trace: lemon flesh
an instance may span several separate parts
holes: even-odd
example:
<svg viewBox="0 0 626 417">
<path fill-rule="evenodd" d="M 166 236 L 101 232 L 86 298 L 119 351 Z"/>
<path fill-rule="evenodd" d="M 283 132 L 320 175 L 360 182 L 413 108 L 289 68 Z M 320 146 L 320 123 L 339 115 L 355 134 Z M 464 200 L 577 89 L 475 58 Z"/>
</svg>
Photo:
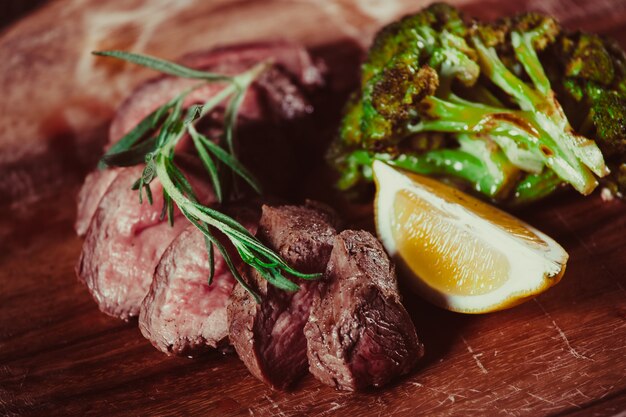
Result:
<svg viewBox="0 0 626 417">
<path fill-rule="evenodd" d="M 396 260 L 411 285 L 421 295 L 440 306 L 456 311 L 470 313 L 488 312 L 512 306 L 545 290 L 559 281 L 564 271 L 568 256 L 564 249 L 549 237 L 505 212 L 430 178 L 399 171 L 377 160 L 373 167 L 377 190 L 375 206 L 377 231 L 386 249 Z"/>
</svg>

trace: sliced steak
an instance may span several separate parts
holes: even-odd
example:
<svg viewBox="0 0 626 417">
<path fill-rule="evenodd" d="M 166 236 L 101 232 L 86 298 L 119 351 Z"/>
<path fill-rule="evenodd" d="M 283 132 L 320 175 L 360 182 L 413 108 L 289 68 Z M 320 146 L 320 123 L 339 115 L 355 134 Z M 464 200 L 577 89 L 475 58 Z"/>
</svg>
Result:
<svg viewBox="0 0 626 417">
<path fill-rule="evenodd" d="M 108 188 L 118 175 L 120 169 L 107 169 L 105 170 L 95 170 L 87 175 L 78 195 L 77 202 L 77 216 L 74 227 L 78 236 L 84 236 L 103 196 Z"/>
<path fill-rule="evenodd" d="M 157 179 L 151 185 L 154 201 L 151 206 L 145 198 L 143 204 L 138 203 L 137 191 L 131 190 L 131 186 L 141 174 L 143 167 L 122 168 L 107 189 L 96 210 L 87 232 L 82 251 L 76 270 L 79 279 L 85 283 L 102 311 L 107 314 L 125 319 L 138 314 L 140 305 L 148 291 L 155 268 L 164 251 L 171 242 L 188 224 L 180 212 L 176 211 L 178 219 L 172 228 L 166 220 L 160 219 L 163 202 L 161 187 Z M 213 192 L 207 187 L 206 181 L 189 174 L 189 178 L 200 200 L 206 203 L 214 202 Z"/>
<path fill-rule="evenodd" d="M 288 120 L 304 116 L 311 111 L 307 98 L 301 90 L 313 90 L 324 85 L 322 65 L 314 62 L 306 49 L 298 45 L 284 42 L 267 42 L 235 45 L 189 54 L 181 58 L 181 62 L 188 66 L 227 75 L 236 75 L 262 62 L 271 62 L 274 66 L 260 76 L 254 88 L 249 90 L 240 110 L 241 117 L 245 120 L 257 120 L 268 117 L 270 112 L 274 112 L 273 116 Z M 109 137 L 113 143 L 129 131 L 141 120 L 157 108 L 188 88 L 198 84 L 198 80 L 187 79 L 168 76 L 161 76 L 148 81 L 141 85 L 121 104 L 111 125 Z M 219 83 L 212 83 L 192 92 L 185 101 L 184 107 L 203 103 L 225 86 Z M 278 107 L 281 111 L 275 112 Z"/>
<path fill-rule="evenodd" d="M 168 354 L 190 354 L 208 348 L 215 348 L 227 343 L 228 329 L 226 309 L 229 298 L 236 282 L 219 251 L 215 251 L 214 277 L 211 285 L 208 284 L 209 268 L 208 256 L 203 234 L 194 226 L 190 225 L 175 239 L 165 252 L 158 265 L 148 294 L 143 301 L 139 317 L 139 327 L 143 335 L 158 349 Z M 247 227 L 252 233 L 256 232 L 259 214 L 257 209 L 240 206 L 228 213 Z M 240 258 L 233 253 L 232 260 L 241 263 Z"/>
<path fill-rule="evenodd" d="M 245 276 L 262 297 L 261 303 L 257 303 L 241 286 L 235 286 L 228 309 L 228 316 L 230 340 L 241 359 L 253 375 L 274 388 L 285 390 L 307 371 L 306 342 L 302 329 L 307 321 L 313 296 L 321 282 L 315 281 L 304 282 L 299 279 L 300 290 L 294 293 L 283 291 L 267 283 L 255 270 L 247 268 Z M 272 207 L 264 206 L 257 235 L 263 242 L 276 251 L 291 266 L 302 272 L 314 273 L 324 271 L 331 252 L 333 239 L 336 233 L 334 215 L 309 205 L 304 207 L 284 206 Z"/>
<path fill-rule="evenodd" d="M 286 172 L 295 168 L 293 138 L 302 138 L 301 131 L 295 131 L 289 126 L 312 113 L 312 107 L 307 96 L 308 92 L 323 85 L 322 72 L 318 64 L 314 63 L 307 51 L 300 46 L 282 42 L 270 43 L 243 44 L 190 54 L 182 58 L 182 62 L 189 66 L 231 75 L 239 73 L 263 61 L 273 61 L 273 67 L 264 72 L 246 95 L 239 112 L 238 131 L 238 150 L 241 161 L 263 182 L 266 191 L 281 192 L 285 187 Z M 109 129 L 109 146 L 118 141 L 145 117 L 184 90 L 199 83 L 195 80 L 166 76 L 161 76 L 145 82 L 136 88 L 133 92 L 119 107 Z M 93 171 L 86 179 L 78 197 L 78 210 L 75 228 L 79 236 L 84 235 L 102 197 L 116 176 L 116 170 Z M 224 84 L 212 83 L 193 91 L 185 100 L 184 107 L 205 102 L 223 88 Z M 201 129 L 215 137 L 221 132 L 223 126 L 215 119 L 207 118 Z M 182 139 L 178 151 L 191 147 L 189 141 Z M 269 164 L 267 158 L 258 158 L 260 152 L 274 159 Z"/>
<path fill-rule="evenodd" d="M 314 299 L 309 318 L 304 330 L 308 345 L 308 356 L 311 373 L 324 383 L 339 389 L 352 391 L 368 387 L 385 385 L 395 377 L 409 372 L 423 354 L 423 346 L 418 340 L 414 326 L 400 299 L 394 267 L 378 240 L 368 232 L 347 230 L 336 237 L 325 275 L 326 286 L 320 287 Z"/>
</svg>

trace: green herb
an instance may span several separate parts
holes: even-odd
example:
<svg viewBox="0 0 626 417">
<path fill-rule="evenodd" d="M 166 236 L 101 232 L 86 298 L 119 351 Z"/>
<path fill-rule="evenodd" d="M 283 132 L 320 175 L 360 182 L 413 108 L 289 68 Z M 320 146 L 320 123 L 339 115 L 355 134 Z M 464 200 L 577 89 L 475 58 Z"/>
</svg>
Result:
<svg viewBox="0 0 626 417">
<path fill-rule="evenodd" d="M 179 77 L 199 79 L 204 81 L 178 95 L 146 117 L 103 156 L 100 166 L 128 166 L 144 163 L 145 167 L 141 176 L 132 187 L 138 191 L 140 203 L 143 201 L 143 192 L 151 205 L 153 200 L 150 184 L 156 177 L 162 183 L 164 203 L 161 217 L 167 216 L 171 225 L 174 221 L 174 204 L 178 207 L 182 214 L 204 234 L 209 258 L 209 284 L 214 276 L 214 247 L 220 252 L 236 280 L 259 301 L 259 296 L 246 282 L 237 270 L 224 246 L 215 236 L 214 230 L 222 232 L 231 242 L 244 262 L 256 269 L 261 276 L 274 286 L 289 291 L 296 291 L 300 287 L 282 275 L 286 273 L 304 279 L 317 279 L 321 274 L 303 274 L 290 267 L 281 257 L 262 243 L 237 221 L 219 211 L 200 204 L 189 181 L 174 161 L 176 145 L 187 132 L 190 136 L 201 160 L 210 177 L 217 200 L 221 202 L 225 200 L 223 178 L 224 168 L 243 180 L 260 194 L 262 189 L 255 177 L 240 163 L 235 154 L 234 139 L 237 116 L 247 90 L 252 83 L 267 67 L 266 63 L 259 64 L 247 71 L 232 77 L 193 69 L 153 57 L 118 51 L 103 51 L 95 54 L 124 60 Z M 197 131 L 196 126 L 198 122 L 226 100 L 228 100 L 224 117 L 224 132 L 222 138 L 209 138 Z M 191 106 L 183 117 L 183 103 L 188 94 L 204 85 L 216 82 L 222 83 L 224 87 L 204 104 Z M 221 145 L 215 142 L 220 139 Z"/>
</svg>

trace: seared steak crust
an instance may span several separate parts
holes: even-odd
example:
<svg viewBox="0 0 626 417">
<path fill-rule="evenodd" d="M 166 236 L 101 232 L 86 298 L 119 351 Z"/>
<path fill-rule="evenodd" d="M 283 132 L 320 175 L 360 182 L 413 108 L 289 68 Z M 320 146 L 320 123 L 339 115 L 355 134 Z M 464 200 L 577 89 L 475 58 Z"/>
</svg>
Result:
<svg viewBox="0 0 626 417">
<path fill-rule="evenodd" d="M 287 205 L 274 207 L 265 205 L 262 209 L 262 216 L 257 234 L 260 239 L 278 252 L 288 264 L 301 272 L 310 273 L 316 273 L 323 272 L 330 256 L 338 222 L 336 214 L 329 207 L 316 202 L 307 201 L 306 206 L 293 206 Z"/>
<path fill-rule="evenodd" d="M 308 318 L 311 303 L 318 286 L 323 285 L 320 281 L 305 282 L 299 279 L 300 291 L 291 293 L 278 289 L 264 281 L 255 270 L 250 268 L 246 270 L 246 278 L 262 297 L 261 303 L 257 303 L 242 287 L 237 286 L 233 292 L 228 309 L 230 339 L 239 356 L 253 375 L 276 389 L 286 389 L 307 371 L 306 343 L 303 328 Z M 324 271 L 332 248 L 332 242 L 336 231 L 332 224 L 336 223 L 332 214 L 319 210 L 309 205 L 305 207 L 289 206 L 272 207 L 264 206 L 257 235 L 262 241 L 275 250 L 292 266 L 300 271 L 314 273 Z"/>
<path fill-rule="evenodd" d="M 412 321 L 402 305 L 398 291 L 394 267 L 378 240 L 368 232 L 347 230 L 337 236 L 325 274 L 326 284 L 315 294 L 308 321 L 304 330 L 308 344 L 308 357 L 311 373 L 322 382 L 339 389 L 352 391 L 368 387 L 385 385 L 397 376 L 408 373 L 423 354 L 423 346 L 418 340 Z"/>
</svg>

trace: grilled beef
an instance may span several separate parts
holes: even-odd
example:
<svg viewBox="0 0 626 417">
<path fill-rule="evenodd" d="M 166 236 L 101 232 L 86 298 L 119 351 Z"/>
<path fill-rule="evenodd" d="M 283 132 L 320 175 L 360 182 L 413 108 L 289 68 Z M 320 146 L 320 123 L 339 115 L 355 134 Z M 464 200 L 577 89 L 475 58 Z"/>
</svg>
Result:
<svg viewBox="0 0 626 417">
<path fill-rule="evenodd" d="M 261 62 L 272 60 L 273 66 L 265 71 L 246 95 L 239 112 L 237 149 L 240 160 L 263 182 L 265 191 L 282 192 L 289 186 L 285 172 L 295 168 L 293 138 L 302 138 L 299 126 L 313 110 L 307 95 L 323 84 L 322 71 L 303 48 L 292 44 L 276 42 L 270 43 L 246 44 L 220 48 L 188 55 L 182 58 L 182 63 L 192 67 L 230 75 L 242 72 Z M 197 84 L 199 80 L 194 80 L 161 75 L 140 85 L 119 107 L 109 129 L 109 146 L 116 142 L 153 111 L 186 89 Z M 78 198 L 78 210 L 75 228 L 80 237 L 85 234 L 101 198 L 116 176 L 117 170 L 93 171 L 87 177 Z M 183 107 L 203 103 L 220 91 L 225 85 L 212 82 L 188 94 Z M 198 128 L 214 137 L 218 136 L 223 127 L 217 118 L 208 117 Z M 184 137 L 177 150 L 184 151 L 192 145 Z M 262 152 L 267 158 L 257 158 Z"/>
<path fill-rule="evenodd" d="M 401 303 L 394 268 L 382 246 L 374 236 L 367 232 L 346 230 L 336 237 L 325 275 L 326 285 L 319 287 L 314 298 L 305 332 L 311 373 L 324 383 L 339 389 L 352 391 L 372 386 L 381 386 L 388 383 L 395 377 L 409 372 L 423 353 L 423 347 L 418 340 L 413 323 Z"/>
<path fill-rule="evenodd" d="M 117 176 L 121 169 L 95 170 L 87 175 L 78 195 L 77 202 L 77 217 L 74 225 L 76 233 L 80 236 L 84 236 L 87 231 L 100 202 L 106 191 Z"/>
<path fill-rule="evenodd" d="M 286 292 L 268 284 L 255 270 L 248 268 L 245 275 L 248 281 L 263 298 L 259 304 L 241 286 L 237 286 L 233 292 L 228 309 L 228 315 L 230 339 L 238 354 L 251 373 L 274 388 L 286 389 L 307 371 L 306 343 L 303 328 L 307 320 L 313 296 L 321 282 L 317 281 L 306 282 L 299 280 L 300 290 L 294 293 Z M 331 252 L 333 239 L 336 233 L 336 221 L 333 214 L 309 203 L 306 207 L 286 206 L 270 207 L 264 205 L 257 235 L 263 242 L 273 249 L 291 266 L 302 272 L 315 273 L 324 271 Z"/>
<path fill-rule="evenodd" d="M 151 206 L 145 198 L 142 205 L 137 202 L 137 191 L 130 189 L 135 180 L 140 177 L 143 167 L 121 168 L 99 203 L 86 235 L 81 254 L 76 270 L 78 276 L 86 285 L 102 311 L 110 315 L 125 319 L 138 314 L 140 305 L 148 291 L 156 265 L 164 251 L 174 238 L 188 225 L 180 212 L 176 210 L 175 214 L 178 218 L 172 228 L 166 220 L 160 218 L 163 201 L 160 183 L 156 179 L 152 182 L 151 187 L 154 200 Z M 200 200 L 206 204 L 214 202 L 214 195 L 204 180 L 189 174 L 190 180 Z"/>
<path fill-rule="evenodd" d="M 242 118 L 249 121 L 267 118 L 270 114 L 275 118 L 290 120 L 304 116 L 310 110 L 307 99 L 302 90 L 310 91 L 323 85 L 323 78 L 320 65 L 314 62 L 306 50 L 299 46 L 283 42 L 242 44 L 193 53 L 181 58 L 181 63 L 188 66 L 226 75 L 236 75 L 262 62 L 273 62 L 272 68 L 262 73 L 253 88 L 249 90 L 240 110 Z M 111 125 L 109 137 L 114 142 L 135 126 L 139 121 L 180 92 L 197 84 L 198 80 L 161 76 L 142 84 L 121 104 Z M 201 104 L 223 88 L 224 84 L 212 83 L 194 91 L 185 99 L 184 108 L 194 104 Z M 284 110 L 277 111 L 278 107 Z"/>
<path fill-rule="evenodd" d="M 139 326 L 142 333 L 158 349 L 168 354 L 190 354 L 208 348 L 215 348 L 227 343 L 228 331 L 226 312 L 227 303 L 236 282 L 219 251 L 215 251 L 214 277 L 212 284 L 208 285 L 209 269 L 208 255 L 203 234 L 191 224 L 175 239 L 165 252 L 158 265 L 148 294 L 143 301 L 139 318 Z M 259 212 L 251 207 L 239 206 L 230 210 L 230 214 L 254 233 L 258 222 Z M 230 258 L 240 265 L 240 260 L 235 254 Z"/>
</svg>

